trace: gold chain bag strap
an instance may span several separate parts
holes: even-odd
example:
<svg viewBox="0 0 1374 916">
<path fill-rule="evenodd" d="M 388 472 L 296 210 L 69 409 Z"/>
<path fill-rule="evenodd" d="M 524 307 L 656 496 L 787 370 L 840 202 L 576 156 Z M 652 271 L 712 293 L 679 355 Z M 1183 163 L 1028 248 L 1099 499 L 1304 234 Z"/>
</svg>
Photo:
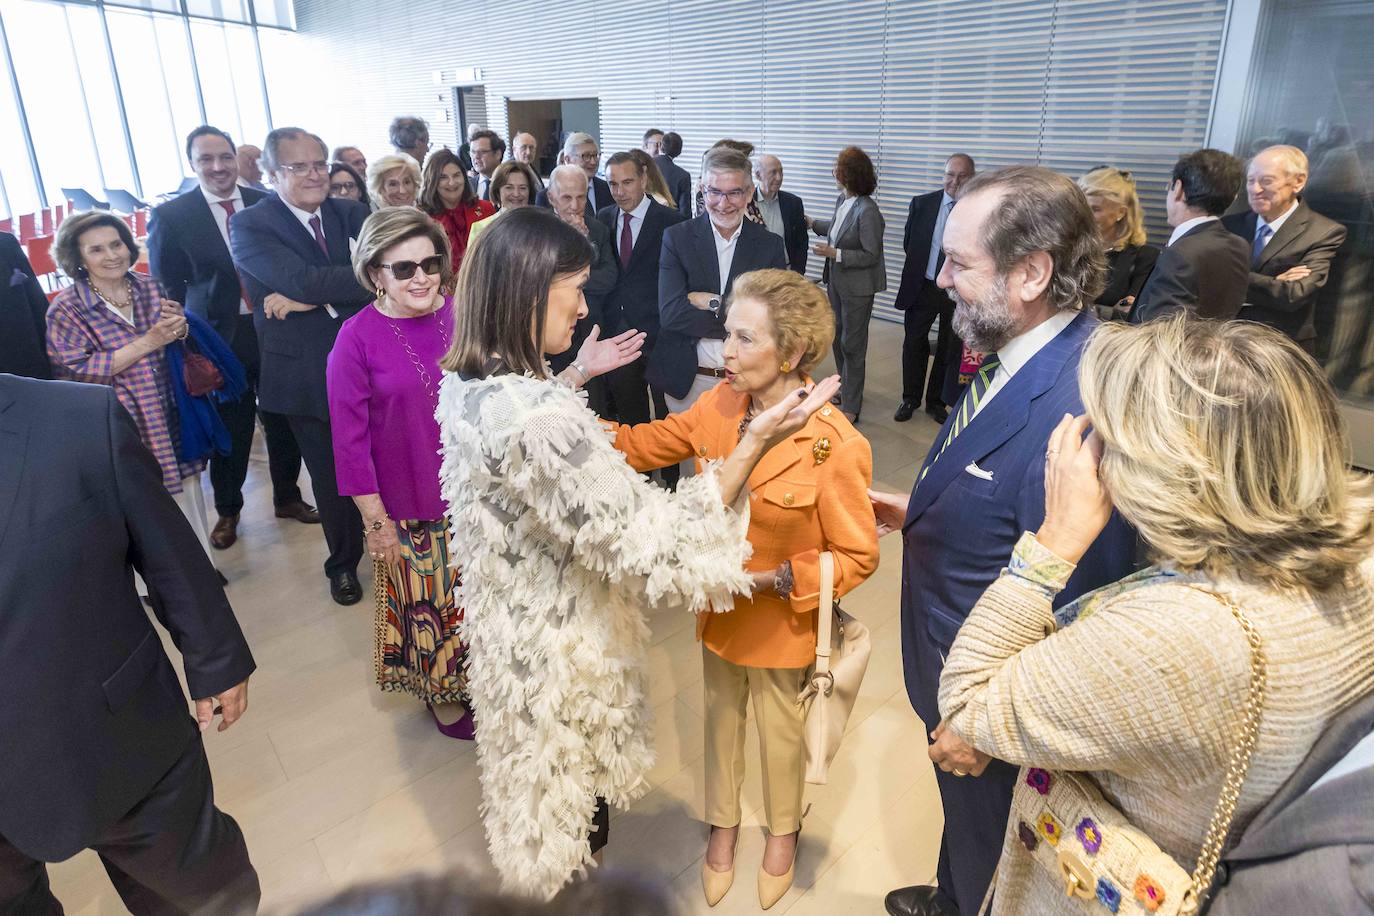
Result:
<svg viewBox="0 0 1374 916">
<path fill-rule="evenodd" d="M 383 657 L 383 648 L 386 642 L 388 605 L 387 586 L 389 576 L 387 564 L 383 558 L 374 558 L 374 667 L 377 684 L 383 683 L 384 664 Z"/>
<path fill-rule="evenodd" d="M 871 639 L 868 629 L 834 602 L 834 555 L 827 551 L 820 554 L 821 579 L 819 608 L 817 614 L 817 643 L 815 667 L 809 682 L 798 695 L 797 703 L 806 709 L 804 739 L 806 754 L 805 782 L 822 786 L 828 779 L 828 768 L 838 749 L 864 677 L 871 653 Z"/>
<path fill-rule="evenodd" d="M 1036 865 L 1055 874 L 1063 884 L 1067 897 L 1079 899 L 1085 913 L 1154 913 L 1163 916 L 1189 916 L 1198 912 L 1209 892 L 1257 742 L 1267 683 L 1267 660 L 1261 635 L 1241 609 L 1226 596 L 1196 585 L 1187 586 L 1224 602 L 1246 635 L 1250 654 L 1249 686 L 1238 740 L 1231 750 L 1221 792 L 1191 874 L 1104 798 L 1094 782 L 1084 774 L 1023 768 L 1014 793 L 1009 827 L 1015 834 L 1006 849 L 1027 850 Z M 1014 867 L 1005 856 L 1001 868 Z"/>
</svg>

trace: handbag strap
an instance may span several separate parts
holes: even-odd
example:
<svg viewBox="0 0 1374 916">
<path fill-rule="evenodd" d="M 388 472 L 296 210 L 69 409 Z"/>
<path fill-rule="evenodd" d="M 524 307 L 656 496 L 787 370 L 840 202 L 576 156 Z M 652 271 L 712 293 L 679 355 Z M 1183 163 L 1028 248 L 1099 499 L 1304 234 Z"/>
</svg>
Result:
<svg viewBox="0 0 1374 916">
<path fill-rule="evenodd" d="M 834 590 L 834 557 L 830 551 L 820 552 L 820 603 L 818 611 L 815 675 L 824 675 L 829 672 L 832 643 L 832 631 L 834 616 L 833 604 Z"/>
<path fill-rule="evenodd" d="M 1233 616 L 1244 631 L 1250 649 L 1250 670 L 1248 690 L 1239 740 L 1231 752 L 1220 795 L 1205 836 L 1192 878 L 1191 893 L 1193 909 L 1201 905 L 1211 887 L 1224 844 L 1230 831 L 1241 792 L 1257 744 L 1260 720 L 1267 686 L 1267 658 L 1262 637 L 1253 624 L 1234 601 L 1217 591 L 1191 583 L 1190 588 L 1212 596 L 1227 605 Z"/>
</svg>

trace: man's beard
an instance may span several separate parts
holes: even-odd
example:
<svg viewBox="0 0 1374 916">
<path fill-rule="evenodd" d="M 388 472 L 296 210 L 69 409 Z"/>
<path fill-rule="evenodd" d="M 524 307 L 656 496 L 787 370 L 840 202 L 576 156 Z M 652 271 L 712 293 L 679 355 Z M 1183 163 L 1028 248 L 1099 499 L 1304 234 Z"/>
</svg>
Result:
<svg viewBox="0 0 1374 916">
<path fill-rule="evenodd" d="M 1008 310 L 1005 277 L 998 276 L 980 295 L 973 299 L 965 299 L 952 287 L 948 292 L 956 307 L 953 318 L 953 330 L 971 350 L 981 353 L 993 353 L 1005 345 L 1013 336 L 1015 320 Z"/>
</svg>

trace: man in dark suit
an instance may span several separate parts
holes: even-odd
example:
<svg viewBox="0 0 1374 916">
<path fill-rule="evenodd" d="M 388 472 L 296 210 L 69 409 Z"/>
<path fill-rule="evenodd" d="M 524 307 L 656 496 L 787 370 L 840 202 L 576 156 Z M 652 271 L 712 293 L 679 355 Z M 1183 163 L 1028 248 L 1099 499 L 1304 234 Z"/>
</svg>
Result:
<svg viewBox="0 0 1374 916">
<path fill-rule="evenodd" d="M 266 193 L 238 186 L 237 152 L 229 136 L 215 127 L 201 126 L 189 133 L 185 150 L 200 186 L 154 209 L 149 227 L 148 248 L 151 271 L 175 302 L 208 321 L 228 344 L 245 368 L 249 387 L 240 399 L 217 406 L 231 438 L 231 452 L 211 457 L 210 473 L 218 519 L 208 539 L 213 547 L 224 550 L 235 542 L 255 424 L 261 356 L 250 304 L 242 286 L 229 249 L 229 218 L 266 197 Z M 284 416 L 262 412 L 276 516 L 312 524 L 319 523 L 319 514 L 302 500 L 297 481 L 301 466 L 301 454 Z"/>
<path fill-rule="evenodd" d="M 919 886 L 891 891 L 884 904 L 892 916 L 972 915 L 978 911 L 1000 857 L 1017 767 L 983 756 L 957 734 L 941 727 L 937 693 L 945 657 L 970 609 L 1005 567 L 1022 532 L 1038 530 L 1045 513 L 1044 476 L 1049 435 L 1066 413 L 1083 413 L 1076 377 L 1080 354 L 1097 322 L 1090 304 L 1104 282 L 1095 225 L 1086 197 L 1070 179 L 1039 167 L 1013 167 L 981 175 L 969 182 L 947 220 L 942 246 L 959 271 L 942 268 L 938 281 L 957 303 L 953 325 L 970 347 L 989 355 L 932 445 L 911 496 L 872 494 L 881 534 L 901 529 L 904 543 L 901 624 L 905 678 L 909 699 L 929 732 L 945 821 L 935 887 Z M 1057 605 L 1130 573 L 1135 540 L 1129 528 L 1115 517 L 1083 558 L 1056 601 Z M 1078 297 L 1067 297 L 1052 280 L 1063 271 L 1074 279 Z M 1016 254 L 1013 263 L 1000 266 L 992 251 Z M 1024 241 L 1034 235 L 1045 248 L 1035 251 Z M 1033 281 L 1006 282 L 1013 271 Z"/>
<path fill-rule="evenodd" d="M 904 335 L 902 351 L 903 398 L 893 418 L 896 422 L 907 422 L 921 404 L 923 388 L 926 413 L 939 423 L 944 423 L 948 411 L 942 395 L 951 360 L 957 361 L 961 347 L 951 328 L 954 303 L 936 281 L 944 260 L 941 243 L 946 221 L 964 185 L 976 172 L 974 161 L 968 154 L 956 153 L 945 161 L 942 190 L 912 197 L 904 232 L 905 261 L 894 307 L 904 313 Z M 933 362 L 929 340 L 930 331 L 938 319 L 939 325 Z"/>
<path fill-rule="evenodd" d="M 341 324 L 372 300 L 373 295 L 358 284 L 351 267 L 351 251 L 368 210 L 357 202 L 329 197 L 326 150 L 319 138 L 298 128 L 278 128 L 269 135 L 263 157 L 279 192 L 242 211 L 231 223 L 231 252 L 252 302 L 262 353 L 258 397 L 262 409 L 286 415 L 311 477 L 329 551 L 325 566 L 333 599 L 340 604 L 355 604 L 363 595 L 355 572 L 364 546 L 361 516 L 351 500 L 338 494 L 325 380 L 326 362 Z"/>
<path fill-rule="evenodd" d="M 662 135 L 661 153 L 654 158 L 664 177 L 681 213 L 687 217 L 692 217 L 693 199 L 693 190 L 691 176 L 686 170 L 676 164 L 676 158 L 682 154 L 683 142 L 681 136 L 672 130 Z"/>
<path fill-rule="evenodd" d="M 789 266 L 795 272 L 805 275 L 809 252 L 808 235 L 803 202 L 798 196 L 782 190 L 783 167 L 779 157 L 766 154 L 756 156 L 754 176 L 757 184 L 755 202 L 769 231 L 783 238 Z"/>
<path fill-rule="evenodd" d="M 1226 320 L 1237 317 L 1248 285 L 1250 257 L 1249 245 L 1226 230 L 1219 218 L 1234 201 L 1243 180 L 1241 165 L 1235 157 L 1214 149 L 1202 149 L 1182 156 L 1174 167 L 1166 203 L 1166 216 L 1174 230 L 1165 249 L 1161 252 L 1132 309 L 1130 322 L 1139 323 L 1183 310 L 1202 318 Z"/>
<path fill-rule="evenodd" d="M 517 133 L 512 137 L 511 146 L 511 155 L 514 160 L 528 165 L 535 175 L 536 187 L 530 190 L 535 196 L 546 188 L 540 172 L 540 162 L 538 141 L 531 133 L 522 131 Z"/>
<path fill-rule="evenodd" d="M 588 183 L 585 219 L 588 223 L 594 220 L 597 210 L 613 203 L 607 183 L 597 175 L 599 163 L 599 148 L 595 139 L 585 132 L 575 132 L 569 135 L 559 156 L 559 163 L 577 166 L 585 174 Z M 536 195 L 535 203 L 539 206 L 552 207 L 547 189 Z"/>
<path fill-rule="evenodd" d="M 475 175 L 469 176 L 468 181 L 475 195 L 482 200 L 490 201 L 490 181 L 495 170 L 504 158 L 506 150 L 506 145 L 503 139 L 493 131 L 483 130 L 474 133 L 469 145 L 472 162 Z"/>
<path fill-rule="evenodd" d="M 125 905 L 132 913 L 252 913 L 261 894 L 238 824 L 214 806 L 210 772 L 201 735 L 222 711 L 221 732 L 247 709 L 247 681 L 256 666 L 214 570 L 185 518 L 163 485 L 161 471 L 110 386 L 0 377 L 0 547 L 13 560 L 0 567 L 0 719 L 0 913 L 61 914 L 43 863 L 62 861 L 89 847 L 97 851 Z M 177 645 L 195 708 L 194 720 L 171 663 L 134 587 L 135 572 L 147 583 L 153 612 Z"/>
<path fill-rule="evenodd" d="M 788 267 L 782 239 L 744 216 L 754 193 L 751 164 L 745 155 L 723 146 L 708 153 L 703 166 L 704 197 L 707 213 L 669 228 L 664 232 L 658 287 L 660 333 L 646 371 L 649 384 L 662 390 L 670 412 L 686 410 L 699 396 L 724 378 L 723 340 L 726 336 L 721 306 L 738 275 L 758 269 Z"/>
<path fill-rule="evenodd" d="M 1314 319 L 1318 295 L 1329 277 L 1331 261 L 1346 238 L 1346 227 L 1311 210 L 1300 197 L 1308 179 L 1308 159 L 1302 150 L 1291 146 L 1272 146 L 1261 151 L 1251 160 L 1245 180 L 1250 212 L 1222 217 L 1223 226 L 1251 245 L 1247 293 L 1239 317 L 1269 325 L 1287 334 L 1307 351 L 1315 355 L 1317 334 Z"/>
<path fill-rule="evenodd" d="M 52 369 L 46 347 L 46 314 L 49 302 L 37 280 L 26 254 L 15 236 L 6 232 L 0 232 L 0 372 L 41 379 L 52 379 Z"/>
<path fill-rule="evenodd" d="M 631 328 L 647 333 L 642 358 L 605 376 L 611 418 L 628 425 L 650 421 L 651 417 L 645 367 L 659 336 L 658 289 L 660 258 L 664 231 L 685 220 L 681 214 L 652 200 L 646 193 L 646 173 L 637 159 L 626 151 L 611 156 L 607 168 L 611 196 L 616 203 L 599 211 L 598 220 L 608 230 L 618 271 L 616 283 L 605 303 L 601 336 L 609 337 Z M 668 412 L 661 391 L 652 393 L 656 415 L 661 418 Z"/>
</svg>

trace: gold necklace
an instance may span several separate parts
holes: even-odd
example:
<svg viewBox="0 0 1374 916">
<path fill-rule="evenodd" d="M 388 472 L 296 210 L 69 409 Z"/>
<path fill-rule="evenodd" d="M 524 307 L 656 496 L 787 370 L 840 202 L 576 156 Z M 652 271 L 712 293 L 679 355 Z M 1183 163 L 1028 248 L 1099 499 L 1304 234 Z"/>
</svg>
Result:
<svg viewBox="0 0 1374 916">
<path fill-rule="evenodd" d="M 127 277 L 124 279 L 126 298 L 121 302 L 115 300 L 110 297 L 105 295 L 93 281 L 89 283 L 96 296 L 108 305 L 118 310 L 123 311 L 131 307 L 133 297 L 131 284 Z"/>
</svg>

